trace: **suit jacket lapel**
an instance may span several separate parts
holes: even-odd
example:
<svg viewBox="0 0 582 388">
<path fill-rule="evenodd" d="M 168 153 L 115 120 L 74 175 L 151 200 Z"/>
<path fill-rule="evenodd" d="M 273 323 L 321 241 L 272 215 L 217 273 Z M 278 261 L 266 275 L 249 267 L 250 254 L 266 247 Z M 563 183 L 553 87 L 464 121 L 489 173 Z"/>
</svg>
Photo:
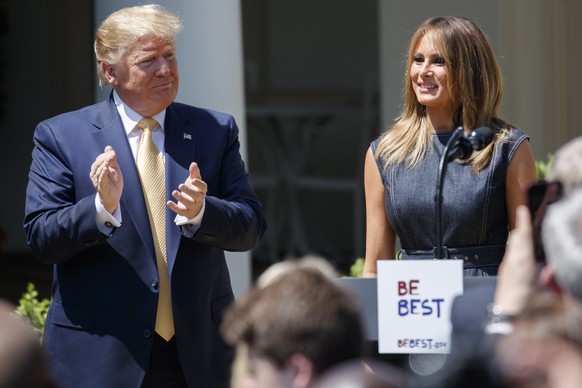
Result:
<svg viewBox="0 0 582 388">
<path fill-rule="evenodd" d="M 102 150 L 108 145 L 112 146 L 116 152 L 117 160 L 122 172 L 124 181 L 124 190 L 121 198 L 122 220 L 123 224 L 132 223 L 146 249 L 150 254 L 151 260 L 147 263 L 142 258 L 126 257 L 135 266 L 144 266 L 149 269 L 151 263 L 155 264 L 155 254 L 150 226 L 142 188 L 136 165 L 121 120 L 111 98 L 100 105 L 100 113 L 96 118 L 94 124 L 99 130 L 95 132 L 94 138 Z M 115 249 L 115 244 L 127 244 L 127 241 L 122 241 L 113 238 L 109 241 Z"/>
<path fill-rule="evenodd" d="M 186 180 L 189 175 L 189 166 L 191 162 L 195 161 L 195 155 L 196 133 L 191 122 L 186 115 L 182 114 L 176 105 L 172 104 L 166 111 L 165 126 L 165 151 L 167 191 L 169 199 L 174 200 L 170 193 Z M 167 255 L 169 272 L 172 273 L 172 271 L 181 237 L 180 229 L 175 226 L 174 221 L 176 214 L 168 209 L 167 224 Z"/>
<path fill-rule="evenodd" d="M 121 200 L 123 223 L 131 222 L 138 233 L 143 244 L 151 255 L 151 263 L 155 264 L 155 256 L 151 231 L 139 175 L 123 126 L 111 97 L 99 106 L 100 112 L 96 118 L 94 124 L 99 130 L 95 132 L 94 137 L 102 151 L 109 144 L 116 150 L 117 159 L 123 174 L 124 182 L 124 190 Z M 187 116 L 181 113 L 174 103 L 167 110 L 164 128 L 165 132 L 166 196 L 169 200 L 174 200 L 170 193 L 188 178 L 190 163 L 195 160 L 196 131 Z M 175 214 L 167 208 L 166 230 L 168 271 L 172 272 L 181 237 L 180 229 L 174 224 Z M 144 265 L 143 260 L 130 260 L 134 266 Z M 115 246 L 115 240 L 110 242 Z"/>
</svg>

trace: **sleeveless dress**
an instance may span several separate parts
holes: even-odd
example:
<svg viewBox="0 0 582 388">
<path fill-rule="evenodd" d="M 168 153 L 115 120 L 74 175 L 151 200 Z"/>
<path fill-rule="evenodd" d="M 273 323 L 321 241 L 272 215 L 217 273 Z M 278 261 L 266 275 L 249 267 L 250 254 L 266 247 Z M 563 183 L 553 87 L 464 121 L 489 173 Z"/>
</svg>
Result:
<svg viewBox="0 0 582 388">
<path fill-rule="evenodd" d="M 442 188 L 443 198 L 442 204 L 444 259 L 460 259 L 464 261 L 464 276 L 495 276 L 504 253 L 509 232 L 505 194 L 505 182 L 508 165 L 518 147 L 528 136 L 519 128 L 511 127 L 509 135 L 503 142 L 499 142 L 495 147 L 491 162 L 478 174 L 472 171 L 471 166 L 454 161 L 449 163 Z M 433 133 L 432 146 L 421 161 L 413 169 L 408 169 L 404 163 L 384 169 L 384 162 L 375 157 L 386 190 L 385 203 L 388 218 L 400 241 L 402 259 L 435 259 L 437 241 L 435 199 L 439 163 L 446 144 L 452 133 Z M 370 144 L 375 155 L 380 137 Z"/>
</svg>

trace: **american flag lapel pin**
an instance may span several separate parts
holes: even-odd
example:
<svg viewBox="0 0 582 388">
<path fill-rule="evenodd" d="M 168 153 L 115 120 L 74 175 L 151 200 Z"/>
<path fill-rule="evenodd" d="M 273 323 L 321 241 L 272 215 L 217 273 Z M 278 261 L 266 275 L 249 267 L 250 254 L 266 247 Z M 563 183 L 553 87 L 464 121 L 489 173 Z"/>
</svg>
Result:
<svg viewBox="0 0 582 388">
<path fill-rule="evenodd" d="M 188 133 L 184 132 L 183 135 L 183 139 L 186 140 L 192 140 L 192 135 Z"/>
</svg>

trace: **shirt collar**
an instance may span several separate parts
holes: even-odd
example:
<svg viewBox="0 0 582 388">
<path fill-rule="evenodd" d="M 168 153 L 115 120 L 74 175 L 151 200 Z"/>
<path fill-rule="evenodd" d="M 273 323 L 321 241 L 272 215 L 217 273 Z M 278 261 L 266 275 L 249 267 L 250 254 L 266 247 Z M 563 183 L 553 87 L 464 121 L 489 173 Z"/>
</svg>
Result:
<svg viewBox="0 0 582 388">
<path fill-rule="evenodd" d="M 116 107 L 116 108 L 120 115 L 123 123 L 126 134 L 127 135 L 136 128 L 137 123 L 143 118 L 140 114 L 136 112 L 123 102 L 114 89 L 113 92 L 113 97 Z M 165 109 L 152 117 L 159 123 L 162 131 L 164 131 L 164 126 L 166 111 Z"/>
</svg>

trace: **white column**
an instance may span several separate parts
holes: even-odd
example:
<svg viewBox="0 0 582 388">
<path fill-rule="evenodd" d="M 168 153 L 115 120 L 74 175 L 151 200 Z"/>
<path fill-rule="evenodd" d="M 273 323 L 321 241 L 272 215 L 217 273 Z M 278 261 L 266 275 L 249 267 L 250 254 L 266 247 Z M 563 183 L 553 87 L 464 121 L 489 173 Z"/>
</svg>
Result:
<svg viewBox="0 0 582 388">
<path fill-rule="evenodd" d="M 226 112 L 234 115 L 240 130 L 241 152 L 246 160 L 246 127 L 243 71 L 242 26 L 240 6 L 239 0 L 216 1 L 212 0 L 159 0 L 158 3 L 173 11 L 178 12 L 183 18 L 184 28 L 178 39 L 177 51 L 180 75 L 180 90 L 176 101 Z M 238 253 L 227 252 L 227 262 L 230 270 L 233 289 L 236 296 L 247 290 L 251 281 L 250 252 Z M 106 16 L 123 7 L 137 5 L 142 2 L 125 0 L 95 0 L 95 22 L 98 26 Z M 103 99 L 109 91 L 97 90 L 97 100 Z"/>
<path fill-rule="evenodd" d="M 578 109 L 575 104 L 569 105 L 571 101 L 577 101 L 571 93 L 578 90 L 574 82 L 579 79 L 572 70 L 571 64 L 579 63 L 580 43 L 575 41 L 579 34 L 571 34 L 571 28 L 577 26 L 580 14 L 575 12 L 578 2 L 533 0 L 517 0 L 509 1 L 499 0 L 502 5 L 500 16 L 503 18 L 500 24 L 503 34 L 507 39 L 502 40 L 502 56 L 511 58 L 503 73 L 506 85 L 504 96 L 504 106 L 508 119 L 522 128 L 530 135 L 532 148 L 536 159 L 545 161 L 548 153 L 552 153 L 575 135 L 568 130 L 579 120 L 571 120 Z"/>
</svg>

